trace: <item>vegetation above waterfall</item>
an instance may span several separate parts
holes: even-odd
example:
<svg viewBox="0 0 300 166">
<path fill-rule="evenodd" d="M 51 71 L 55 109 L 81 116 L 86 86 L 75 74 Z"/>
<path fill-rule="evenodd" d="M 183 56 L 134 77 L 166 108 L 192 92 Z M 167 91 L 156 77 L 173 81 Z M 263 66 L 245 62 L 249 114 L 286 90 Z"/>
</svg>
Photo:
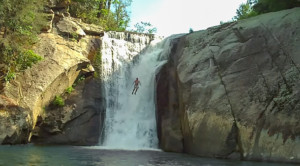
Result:
<svg viewBox="0 0 300 166">
<path fill-rule="evenodd" d="M 83 22 L 96 24 L 102 26 L 105 30 L 109 30 L 124 31 L 128 26 L 130 19 L 128 8 L 131 4 L 133 0 L 72 0 L 70 4 L 70 8 L 69 13 L 70 11 L 71 16 L 76 17 L 83 19 Z"/>
<path fill-rule="evenodd" d="M 141 21 L 141 22 L 134 25 L 135 30 L 134 28 L 132 31 L 140 33 L 147 33 L 152 34 L 157 32 L 157 28 L 156 27 L 152 27 L 154 26 L 149 22 L 145 22 Z"/>
<path fill-rule="evenodd" d="M 287 9 L 290 9 L 294 7 L 300 7 L 300 1 L 298 0 L 247 0 L 247 2 L 240 5 L 236 12 L 237 15 L 234 18 L 234 20 L 239 20 L 249 18 L 258 15 L 270 12 L 274 12 Z"/>
</svg>

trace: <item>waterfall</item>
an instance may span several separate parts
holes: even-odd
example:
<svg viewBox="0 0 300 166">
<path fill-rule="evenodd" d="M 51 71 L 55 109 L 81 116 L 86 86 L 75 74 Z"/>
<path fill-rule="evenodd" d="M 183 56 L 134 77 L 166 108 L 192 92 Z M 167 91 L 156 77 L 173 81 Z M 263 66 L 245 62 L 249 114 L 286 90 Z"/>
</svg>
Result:
<svg viewBox="0 0 300 166">
<path fill-rule="evenodd" d="M 134 55 L 126 45 L 124 40 L 117 40 L 104 35 L 102 47 L 102 75 L 105 86 L 106 96 L 106 114 L 105 121 L 104 138 L 102 146 L 106 148 L 119 149 L 139 149 L 158 148 L 158 141 L 156 129 L 155 106 L 155 89 L 154 85 L 155 79 L 155 75 L 157 71 L 167 60 L 170 50 L 170 40 L 166 39 L 162 41 L 153 40 L 149 46 L 140 45 L 145 43 L 144 41 L 137 45 L 135 44 L 135 50 L 139 49 L 139 51 Z M 138 77 L 141 82 L 141 84 L 135 96 L 131 94 L 133 89 L 133 81 Z"/>
</svg>

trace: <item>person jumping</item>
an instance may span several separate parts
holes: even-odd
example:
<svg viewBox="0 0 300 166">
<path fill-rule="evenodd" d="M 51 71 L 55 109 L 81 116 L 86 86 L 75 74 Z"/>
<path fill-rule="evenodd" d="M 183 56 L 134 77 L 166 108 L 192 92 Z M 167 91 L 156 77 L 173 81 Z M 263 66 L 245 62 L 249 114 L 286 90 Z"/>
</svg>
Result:
<svg viewBox="0 0 300 166">
<path fill-rule="evenodd" d="M 141 83 L 138 79 L 137 77 L 136 80 L 133 82 L 134 86 L 134 90 L 133 88 L 132 94 L 136 94 L 137 91 L 139 87 L 140 84 L 141 86 Z"/>
</svg>

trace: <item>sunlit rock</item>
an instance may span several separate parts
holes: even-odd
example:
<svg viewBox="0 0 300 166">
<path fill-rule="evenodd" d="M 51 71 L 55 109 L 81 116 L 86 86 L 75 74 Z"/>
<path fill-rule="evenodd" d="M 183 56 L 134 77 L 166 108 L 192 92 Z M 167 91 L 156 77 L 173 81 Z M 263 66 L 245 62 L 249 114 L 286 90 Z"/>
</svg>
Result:
<svg viewBox="0 0 300 166">
<path fill-rule="evenodd" d="M 72 20 L 73 21 L 80 26 L 87 35 L 96 36 L 102 36 L 104 35 L 104 31 L 103 28 L 94 24 L 87 24 L 81 21 L 81 19 L 71 18 Z"/>
<path fill-rule="evenodd" d="M 189 34 L 180 39 L 170 61 L 162 72 L 169 76 L 160 78 L 157 87 L 165 86 L 168 104 L 164 106 L 162 102 L 158 102 L 158 108 L 163 108 L 160 124 L 167 124 L 170 119 L 176 119 L 179 114 L 181 126 L 175 125 L 170 127 L 173 131 L 167 131 L 161 134 L 163 142 L 162 147 L 171 150 L 168 140 L 178 140 L 178 135 L 172 135 L 168 133 L 176 133 L 180 129 L 182 133 L 183 151 L 202 156 L 229 158 L 240 155 L 240 159 L 255 160 L 263 160 L 293 162 L 300 162 L 300 128 L 299 124 L 300 116 L 299 112 L 300 108 L 299 102 L 300 98 L 300 60 L 299 56 L 300 48 L 299 33 L 300 35 L 299 23 L 300 7 L 289 10 L 266 14 L 244 20 L 224 24 Z M 174 101 L 177 95 L 179 100 Z M 174 138 L 165 139 L 171 136 Z"/>
<path fill-rule="evenodd" d="M 5 86 L 3 94 L 7 97 L 17 102 L 17 107 L 27 110 L 27 113 L 31 120 L 30 125 L 27 126 L 29 131 L 30 131 L 34 128 L 37 121 L 37 117 L 43 115 L 43 107 L 47 106 L 54 98 L 55 96 L 63 93 L 67 87 L 71 86 L 82 69 L 86 68 L 90 61 L 81 53 L 68 48 L 66 42 L 62 43 L 62 37 L 48 33 L 40 35 L 40 40 L 34 51 L 44 58 L 43 60 L 18 75 L 15 80 L 13 80 Z M 20 130 L 21 126 L 15 125 L 15 129 L 16 131 Z M 31 135 L 27 136 L 27 140 L 29 141 Z M 25 120 L 21 118 L 16 121 L 22 121 Z M 10 142 L 14 144 L 19 142 Z"/>
<path fill-rule="evenodd" d="M 61 19 L 56 25 L 59 31 L 65 34 L 70 38 L 75 38 L 82 37 L 86 35 L 85 33 L 79 25 L 72 21 L 70 17 L 65 17 Z"/>
</svg>

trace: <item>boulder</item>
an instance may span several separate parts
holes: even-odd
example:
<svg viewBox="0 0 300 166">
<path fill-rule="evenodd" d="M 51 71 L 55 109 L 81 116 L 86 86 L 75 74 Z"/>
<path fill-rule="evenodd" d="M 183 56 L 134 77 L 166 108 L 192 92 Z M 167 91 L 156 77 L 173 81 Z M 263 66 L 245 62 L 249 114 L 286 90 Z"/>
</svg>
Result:
<svg viewBox="0 0 300 166">
<path fill-rule="evenodd" d="M 169 85 L 177 81 L 177 90 L 178 99 L 173 108 L 164 109 L 164 114 L 174 115 L 171 119 L 175 119 L 178 114 L 180 115 L 181 130 L 183 137 L 183 151 L 201 156 L 228 158 L 240 156 L 240 159 L 293 162 L 300 163 L 300 111 L 300 60 L 299 56 L 300 48 L 299 33 L 300 35 L 299 23 L 300 7 L 288 10 L 266 14 L 248 19 L 229 23 L 188 34 L 180 39 L 176 52 L 171 55 L 175 63 L 168 62 L 170 66 L 165 70 L 176 73 L 176 81 L 171 81 L 167 77 L 158 83 L 157 88 L 167 81 Z M 168 120 L 161 116 L 161 123 Z M 177 127 L 173 132 L 178 131 Z M 173 96 L 169 94 L 169 99 Z M 160 135 L 169 135 L 165 133 Z M 176 134 L 173 139 L 177 138 Z"/>
<path fill-rule="evenodd" d="M 59 21 L 58 21 L 56 25 L 58 30 L 63 34 L 68 36 L 68 38 L 73 38 L 77 39 L 81 37 L 86 36 L 86 34 L 79 25 L 72 21 L 73 20 L 69 17 L 64 17 Z"/>
<path fill-rule="evenodd" d="M 104 29 L 101 27 L 97 25 L 93 24 L 87 24 L 81 21 L 81 19 L 72 18 L 72 20 L 80 26 L 87 35 L 96 36 L 100 36 L 101 38 L 104 34 Z"/>
<path fill-rule="evenodd" d="M 32 117 L 31 119 L 29 110 L 18 106 L 17 102 L 12 99 L 2 95 L 0 95 L 0 143 L 5 144 L 17 144 L 15 143 L 22 144 L 27 143 L 29 138 L 32 127 Z"/>
</svg>

